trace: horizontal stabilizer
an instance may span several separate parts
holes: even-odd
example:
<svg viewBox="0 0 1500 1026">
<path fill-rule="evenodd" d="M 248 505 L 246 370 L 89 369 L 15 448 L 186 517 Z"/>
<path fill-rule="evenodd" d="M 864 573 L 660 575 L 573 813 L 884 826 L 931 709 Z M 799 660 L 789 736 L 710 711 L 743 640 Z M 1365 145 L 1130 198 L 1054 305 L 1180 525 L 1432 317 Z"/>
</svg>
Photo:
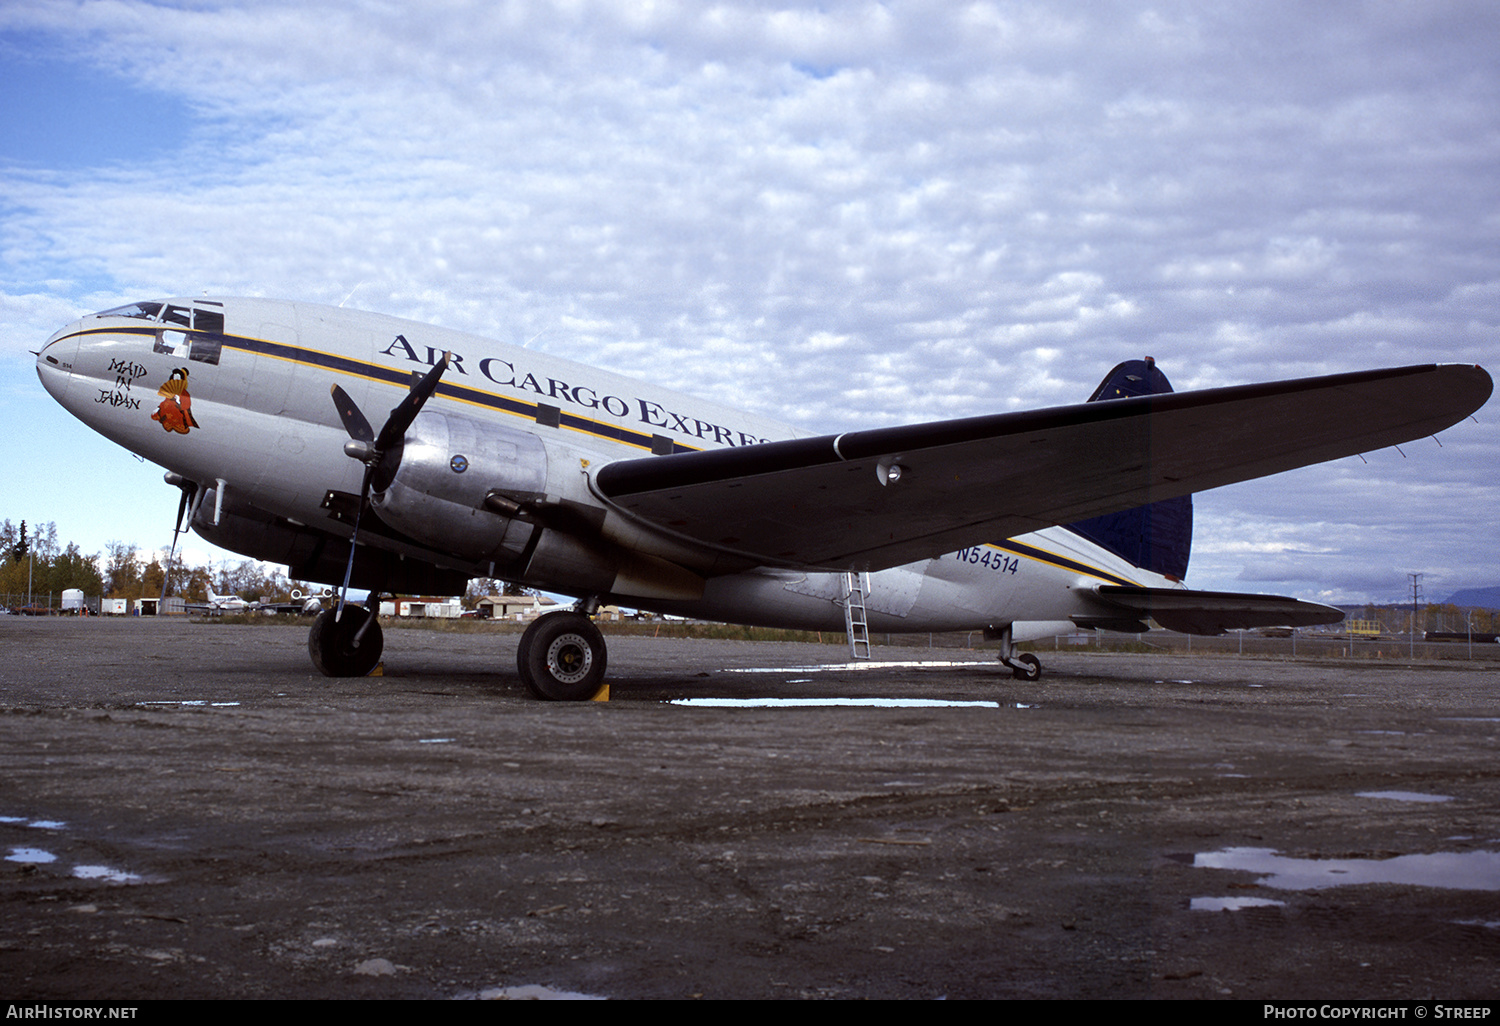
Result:
<svg viewBox="0 0 1500 1026">
<path fill-rule="evenodd" d="M 1182 633 L 1213 636 L 1223 634 L 1229 630 L 1265 627 L 1302 627 L 1342 622 L 1345 613 L 1334 607 L 1281 596 L 1177 589 L 1113 586 L 1101 586 L 1095 590 L 1100 598 L 1139 617 L 1149 616 L 1164 628 Z"/>
</svg>

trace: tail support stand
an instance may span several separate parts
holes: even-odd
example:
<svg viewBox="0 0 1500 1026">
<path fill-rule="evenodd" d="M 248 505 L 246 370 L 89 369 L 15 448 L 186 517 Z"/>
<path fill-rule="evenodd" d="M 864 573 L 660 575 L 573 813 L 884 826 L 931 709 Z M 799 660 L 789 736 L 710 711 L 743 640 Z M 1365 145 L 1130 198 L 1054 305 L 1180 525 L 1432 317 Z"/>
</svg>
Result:
<svg viewBox="0 0 1500 1026">
<path fill-rule="evenodd" d="M 1006 624 L 999 627 L 991 626 L 985 629 L 984 634 L 985 640 L 998 640 L 1000 644 L 1000 662 L 1010 668 L 1015 679 L 1033 681 L 1041 677 L 1041 665 L 1038 658 L 1030 653 L 1015 654 L 1015 645 L 1013 639 L 1013 624 Z"/>
</svg>

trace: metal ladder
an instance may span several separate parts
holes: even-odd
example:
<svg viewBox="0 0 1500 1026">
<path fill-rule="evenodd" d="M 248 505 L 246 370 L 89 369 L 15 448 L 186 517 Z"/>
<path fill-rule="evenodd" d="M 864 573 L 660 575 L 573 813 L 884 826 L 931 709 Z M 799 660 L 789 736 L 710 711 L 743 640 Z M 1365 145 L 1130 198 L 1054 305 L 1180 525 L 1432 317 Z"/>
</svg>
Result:
<svg viewBox="0 0 1500 1026">
<path fill-rule="evenodd" d="M 867 660 L 871 658 L 868 624 L 865 602 L 870 586 L 868 573 L 845 572 L 845 611 L 846 631 L 853 660 Z"/>
</svg>

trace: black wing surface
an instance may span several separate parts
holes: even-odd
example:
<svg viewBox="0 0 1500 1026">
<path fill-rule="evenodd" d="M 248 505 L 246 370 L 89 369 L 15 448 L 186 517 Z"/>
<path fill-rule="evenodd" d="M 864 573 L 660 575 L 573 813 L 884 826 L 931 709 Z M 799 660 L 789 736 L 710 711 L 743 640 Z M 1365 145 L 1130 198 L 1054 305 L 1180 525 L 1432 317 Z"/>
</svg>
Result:
<svg viewBox="0 0 1500 1026">
<path fill-rule="evenodd" d="M 1335 607 L 1281 596 L 1178 589 L 1133 587 L 1106 585 L 1095 589 L 1097 595 L 1109 605 L 1127 611 L 1135 618 L 1151 617 L 1164 628 L 1182 633 L 1215 636 L 1230 630 L 1266 627 L 1302 627 L 1338 623 L 1344 619 L 1344 613 Z"/>
<path fill-rule="evenodd" d="M 1489 374 L 1479 366 L 1427 365 L 1141 397 L 616 462 L 602 467 L 593 479 L 598 492 L 621 513 L 705 546 L 765 565 L 834 570 L 876 570 L 991 541 L 1426 437 L 1453 425 L 1482 406 L 1493 390 Z"/>
</svg>

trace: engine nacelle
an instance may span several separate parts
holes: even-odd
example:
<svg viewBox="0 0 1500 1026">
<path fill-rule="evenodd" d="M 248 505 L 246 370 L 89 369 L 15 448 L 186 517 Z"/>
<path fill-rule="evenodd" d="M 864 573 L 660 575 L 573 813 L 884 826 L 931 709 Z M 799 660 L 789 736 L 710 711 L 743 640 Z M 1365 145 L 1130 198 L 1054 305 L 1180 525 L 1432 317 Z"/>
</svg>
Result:
<svg viewBox="0 0 1500 1026">
<path fill-rule="evenodd" d="M 490 512 L 485 505 L 486 496 L 496 491 L 518 501 L 544 496 L 547 476 L 547 452 L 535 434 L 450 414 L 423 411 L 407 432 L 394 478 L 385 490 L 372 496 L 371 504 L 382 520 L 428 545 L 474 559 L 510 564 L 523 554 L 536 526 Z"/>
<path fill-rule="evenodd" d="M 548 450 L 537 434 L 462 416 L 423 411 L 408 430 L 391 484 L 372 496 L 371 504 L 382 520 L 426 545 L 475 563 L 492 563 L 491 575 L 513 580 L 542 579 L 557 589 L 579 594 L 614 594 L 645 598 L 695 599 L 701 596 L 704 579 L 665 559 L 627 549 L 604 539 L 599 533 L 604 511 L 548 493 Z"/>
</svg>

